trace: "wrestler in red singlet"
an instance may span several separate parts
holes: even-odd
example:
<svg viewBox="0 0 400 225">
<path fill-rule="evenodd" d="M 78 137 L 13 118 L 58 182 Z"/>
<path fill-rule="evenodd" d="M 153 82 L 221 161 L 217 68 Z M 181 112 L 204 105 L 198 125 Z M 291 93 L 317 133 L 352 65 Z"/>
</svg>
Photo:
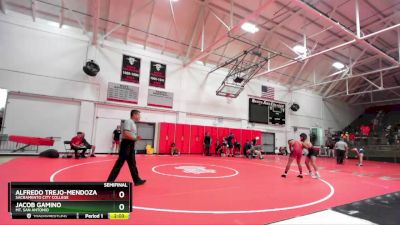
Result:
<svg viewBox="0 0 400 225">
<path fill-rule="evenodd" d="M 307 135 L 303 133 L 301 134 L 300 135 L 300 140 L 289 140 L 288 142 L 291 152 L 284 174 L 280 175 L 285 178 L 287 177 L 287 172 L 289 171 L 291 164 L 295 158 L 299 169 L 299 175 L 296 177 L 303 178 L 302 171 L 301 163 L 300 163 L 302 155 L 303 143 L 302 143 L 305 139 L 306 141 Z"/>
</svg>

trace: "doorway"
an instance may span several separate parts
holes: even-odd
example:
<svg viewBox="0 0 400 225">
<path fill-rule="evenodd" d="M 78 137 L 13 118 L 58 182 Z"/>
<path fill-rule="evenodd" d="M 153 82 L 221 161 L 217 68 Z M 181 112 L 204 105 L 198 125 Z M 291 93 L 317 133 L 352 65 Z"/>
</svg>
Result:
<svg viewBox="0 0 400 225">
<path fill-rule="evenodd" d="M 118 154 L 112 151 L 112 145 L 113 131 L 116 129 L 117 125 L 121 125 L 121 129 L 123 127 L 122 124 L 124 120 L 117 118 L 112 118 L 98 117 L 96 122 L 95 137 L 96 153 L 111 153 Z M 136 121 L 136 125 L 138 130 L 138 134 L 142 137 L 141 141 L 136 142 L 135 147 L 137 153 L 142 154 L 146 153 L 146 145 L 149 144 L 154 148 L 155 123 L 137 122 Z"/>
<path fill-rule="evenodd" d="M 135 144 L 135 149 L 137 154 L 146 154 L 146 145 L 150 145 L 153 147 L 154 147 L 155 127 L 155 123 L 137 122 L 136 123 L 138 131 L 138 135 L 142 137 L 142 139 Z"/>
<path fill-rule="evenodd" d="M 274 154 L 275 152 L 275 133 L 269 133 L 263 132 L 262 135 L 262 147 L 266 155 L 267 154 Z"/>
<path fill-rule="evenodd" d="M 311 143 L 315 146 L 320 146 L 324 144 L 324 137 L 322 128 L 311 128 L 310 135 L 310 139 Z"/>
</svg>

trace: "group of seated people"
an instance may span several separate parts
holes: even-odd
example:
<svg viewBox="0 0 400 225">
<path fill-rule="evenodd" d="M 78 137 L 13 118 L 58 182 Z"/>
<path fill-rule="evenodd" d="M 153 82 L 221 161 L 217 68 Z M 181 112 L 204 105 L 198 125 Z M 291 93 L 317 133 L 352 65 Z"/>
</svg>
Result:
<svg viewBox="0 0 400 225">
<path fill-rule="evenodd" d="M 260 145 L 256 145 L 258 138 L 259 137 L 255 137 L 251 142 L 248 140 L 247 139 L 244 146 L 244 150 L 245 156 L 247 156 L 249 158 L 256 158 L 256 157 L 260 159 L 264 159 L 263 154 L 262 156 L 263 151 Z"/>
<path fill-rule="evenodd" d="M 235 140 L 233 134 L 231 134 L 225 138 L 220 142 L 218 139 L 215 144 L 215 154 L 218 156 L 229 156 L 233 157 L 236 153 L 236 155 L 240 155 L 241 144 L 239 141 Z M 263 159 L 262 153 L 261 146 L 257 146 L 256 144 L 259 138 L 257 137 L 256 137 L 251 140 L 253 141 L 247 140 L 246 141 L 243 147 L 243 152 L 246 157 L 250 158 L 257 157 L 261 159 Z"/>
<path fill-rule="evenodd" d="M 240 142 L 236 141 L 234 143 L 230 143 L 225 140 L 225 139 L 221 141 L 221 142 L 217 140 L 215 146 L 215 154 L 221 156 L 226 156 L 230 157 L 231 156 L 233 157 L 236 152 L 236 154 L 239 153 L 240 155 L 240 150 L 241 146 Z M 212 154 L 207 154 L 210 155 Z"/>
<path fill-rule="evenodd" d="M 224 138 L 223 138 L 221 142 L 217 140 L 215 144 L 215 154 L 220 156 L 224 156 L 233 157 L 236 153 L 236 155 L 240 155 L 241 149 L 241 144 L 235 137 L 232 131 L 229 135 Z M 255 155 L 259 157 L 261 159 L 263 158 L 261 152 L 262 154 L 261 148 L 256 146 L 256 144 L 259 138 L 255 137 L 252 141 L 246 140 L 246 141 L 243 147 L 244 153 L 245 156 L 249 157 Z"/>
<path fill-rule="evenodd" d="M 232 133 L 226 137 L 222 139 L 222 141 L 217 140 L 215 144 L 215 156 L 224 156 L 233 157 L 235 154 L 240 155 L 241 143 L 235 139 Z M 249 158 L 253 158 L 258 157 L 256 158 L 264 159 L 263 154 L 262 156 L 263 150 L 262 152 L 261 146 L 257 146 L 256 144 L 259 138 L 255 137 L 252 141 L 248 140 L 247 139 L 243 147 L 244 155 Z M 206 134 L 203 145 L 204 147 L 203 155 L 210 156 L 211 154 L 210 149 L 211 151 L 211 139 L 209 135 L 210 134 Z M 180 155 L 180 152 L 175 143 L 170 144 L 170 155 Z"/>
<path fill-rule="evenodd" d="M 90 157 L 95 157 L 95 151 L 96 147 L 93 145 L 89 144 L 85 138 L 85 133 L 83 132 L 77 132 L 77 135 L 72 138 L 70 142 L 71 149 L 75 151 L 75 158 L 78 159 L 81 157 L 82 158 L 86 158 L 85 154 L 88 149 L 92 152 L 90 152 Z M 81 151 L 81 152 L 79 155 L 78 152 Z"/>
<path fill-rule="evenodd" d="M 236 153 L 236 155 L 240 155 L 241 144 L 237 141 L 230 145 L 226 140 L 222 140 L 221 142 L 217 140 L 215 144 L 215 155 L 220 156 L 224 156 L 233 157 Z M 252 141 L 248 140 L 247 139 L 243 147 L 243 152 L 246 157 L 250 158 L 257 157 L 261 159 L 263 159 L 261 147 L 256 145 L 256 141 L 259 139 L 253 139 Z"/>
</svg>

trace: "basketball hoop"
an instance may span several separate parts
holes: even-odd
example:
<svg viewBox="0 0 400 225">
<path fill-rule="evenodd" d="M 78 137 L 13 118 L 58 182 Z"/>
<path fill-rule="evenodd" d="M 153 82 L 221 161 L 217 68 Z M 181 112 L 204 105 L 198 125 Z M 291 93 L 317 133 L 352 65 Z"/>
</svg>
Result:
<svg viewBox="0 0 400 225">
<path fill-rule="evenodd" d="M 225 97 L 230 98 L 234 97 L 232 96 L 234 95 L 230 93 L 226 93 L 225 96 Z"/>
<path fill-rule="evenodd" d="M 233 94 L 230 93 L 226 93 L 225 96 L 228 104 L 232 103 Z"/>
</svg>

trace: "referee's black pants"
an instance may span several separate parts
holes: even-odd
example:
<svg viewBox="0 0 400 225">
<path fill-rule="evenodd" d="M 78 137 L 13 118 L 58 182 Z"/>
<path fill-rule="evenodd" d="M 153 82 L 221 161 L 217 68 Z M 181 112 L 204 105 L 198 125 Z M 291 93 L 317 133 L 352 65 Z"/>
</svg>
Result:
<svg viewBox="0 0 400 225">
<path fill-rule="evenodd" d="M 135 145 L 135 141 L 123 139 L 120 145 L 119 156 L 116 162 L 115 163 L 113 168 L 108 177 L 107 182 L 114 182 L 118 175 L 125 161 L 127 161 L 128 165 L 132 178 L 133 182 L 136 183 L 141 180 L 139 176 L 137 166 L 136 168 L 135 149 L 134 151 Z"/>
<path fill-rule="evenodd" d="M 337 148 L 336 152 L 337 160 L 337 164 L 343 164 L 345 156 L 345 150 L 338 150 Z"/>
</svg>

